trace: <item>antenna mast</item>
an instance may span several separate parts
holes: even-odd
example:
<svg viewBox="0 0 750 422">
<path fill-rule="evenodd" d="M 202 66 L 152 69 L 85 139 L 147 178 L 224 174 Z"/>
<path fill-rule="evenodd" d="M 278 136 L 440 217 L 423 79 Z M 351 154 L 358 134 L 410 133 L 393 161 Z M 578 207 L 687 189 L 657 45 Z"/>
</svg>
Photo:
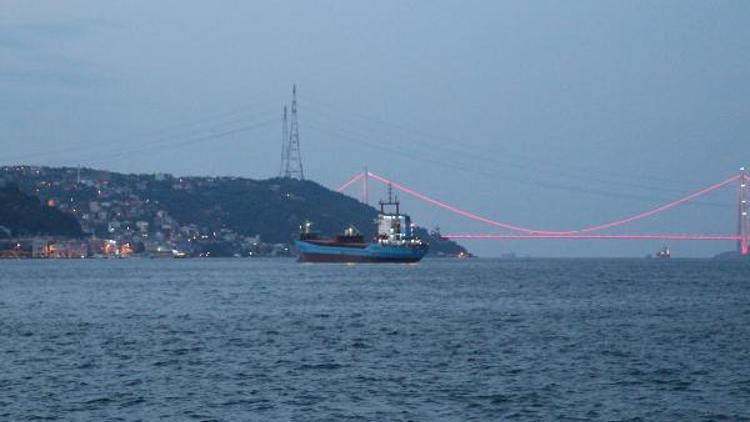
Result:
<svg viewBox="0 0 750 422">
<path fill-rule="evenodd" d="M 396 210 L 396 215 L 400 215 L 400 204 L 397 197 L 394 198 L 393 192 L 392 183 L 389 182 L 387 186 L 387 201 L 379 201 L 381 215 L 385 213 L 385 205 L 391 205 L 395 206 Z"/>
<path fill-rule="evenodd" d="M 279 173 L 279 177 L 285 177 L 288 158 L 288 143 L 289 139 L 288 128 L 288 124 L 287 107 L 288 106 L 284 105 L 283 110 L 282 133 L 281 163 Z"/>
</svg>

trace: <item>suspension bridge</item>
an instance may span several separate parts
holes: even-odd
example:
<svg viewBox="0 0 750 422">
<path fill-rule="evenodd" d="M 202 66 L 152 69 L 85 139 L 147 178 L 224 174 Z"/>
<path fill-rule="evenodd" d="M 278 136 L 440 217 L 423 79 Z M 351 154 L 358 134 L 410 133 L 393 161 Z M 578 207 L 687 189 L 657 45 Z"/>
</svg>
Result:
<svg viewBox="0 0 750 422">
<path fill-rule="evenodd" d="M 748 215 L 748 186 L 750 179 L 744 167 L 734 175 L 690 194 L 634 215 L 599 224 L 592 225 L 570 230 L 552 230 L 527 227 L 490 218 L 447 203 L 376 173 L 366 170 L 355 175 L 335 189 L 341 193 L 354 186 L 361 186 L 362 202 L 369 203 L 369 185 L 371 180 L 387 185 L 432 206 L 440 208 L 465 218 L 505 231 L 504 233 L 458 234 L 444 234 L 444 238 L 451 239 L 520 240 L 548 239 L 567 240 L 640 240 L 731 241 L 736 242 L 738 252 L 746 256 L 750 254 L 750 227 Z M 735 234 L 608 234 L 607 230 L 622 226 L 660 214 L 695 200 L 712 192 L 733 186 L 736 188 L 737 202 L 737 230 Z"/>
</svg>

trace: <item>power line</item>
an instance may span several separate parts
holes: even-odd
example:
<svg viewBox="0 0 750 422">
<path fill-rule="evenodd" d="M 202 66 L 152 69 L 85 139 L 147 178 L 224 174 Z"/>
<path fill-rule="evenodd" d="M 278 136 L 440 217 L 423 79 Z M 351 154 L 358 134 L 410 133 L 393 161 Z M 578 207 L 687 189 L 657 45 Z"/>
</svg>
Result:
<svg viewBox="0 0 750 422">
<path fill-rule="evenodd" d="M 404 148 L 397 148 L 381 143 L 373 143 L 361 138 L 350 136 L 344 132 L 325 129 L 315 124 L 307 123 L 306 127 L 325 136 L 329 139 L 343 139 L 347 145 L 355 145 L 381 152 L 386 151 L 393 152 L 393 157 L 411 162 L 415 160 L 435 164 L 441 168 L 449 167 L 460 171 L 495 179 L 500 176 L 504 182 L 548 188 L 592 196 L 622 199 L 627 198 L 647 202 L 668 200 L 665 196 L 645 195 L 602 189 L 567 185 L 555 182 L 551 182 L 546 178 L 540 179 L 536 177 L 519 177 L 500 172 L 496 168 L 490 171 L 477 165 L 465 165 L 455 160 L 451 161 L 436 159 L 417 153 L 411 153 Z M 725 208 L 729 205 L 713 202 L 697 201 L 690 204 L 697 205 Z M 675 194 L 671 190 L 668 194 Z"/>
<path fill-rule="evenodd" d="M 142 134 L 129 136 L 130 140 L 122 136 L 108 139 L 71 142 L 64 147 L 6 157 L 3 159 L 14 161 L 49 156 L 59 159 L 62 154 L 70 153 L 87 152 L 98 150 L 107 150 L 127 142 L 133 147 L 147 147 L 155 143 L 170 142 L 177 138 L 187 137 L 198 131 L 221 130 L 228 125 L 261 117 L 268 117 L 273 115 L 266 110 L 254 111 L 248 116 L 251 111 L 244 108 L 225 112 L 217 113 L 185 123 L 175 123 L 151 131 L 147 131 Z M 142 141 L 135 145 L 130 141 L 134 138 Z M 173 128 L 182 129 L 177 132 L 169 131 Z M 234 117 L 238 117 L 227 120 L 226 117 Z M 184 135 L 179 134 L 189 132 Z"/>
<path fill-rule="evenodd" d="M 339 112 L 336 107 L 318 99 L 313 99 L 311 103 L 321 107 L 310 107 L 310 112 L 326 114 L 325 108 L 329 110 L 328 115 L 334 117 L 334 122 L 351 122 L 351 119 L 341 119 L 342 115 L 353 117 L 369 125 L 368 133 L 374 130 L 383 133 L 389 133 L 399 132 L 407 135 L 410 143 L 419 143 L 432 149 L 443 149 L 459 156 L 472 156 L 476 159 L 487 161 L 493 160 L 497 163 L 500 163 L 496 158 L 509 158 L 501 163 L 502 165 L 527 170 L 532 166 L 535 173 L 554 171 L 556 177 L 565 174 L 571 175 L 576 174 L 588 177 L 593 173 L 597 173 L 612 181 L 612 175 L 628 179 L 627 185 L 644 188 L 631 182 L 635 179 L 640 179 L 650 183 L 647 189 L 653 189 L 654 185 L 672 184 L 680 187 L 684 181 L 680 180 L 638 176 L 627 173 L 618 174 L 610 168 L 600 170 L 584 166 L 576 166 L 569 163 L 562 165 L 557 162 L 541 162 L 539 158 L 516 153 L 506 148 L 490 147 L 468 143 L 466 139 L 461 139 L 434 133 L 379 119 L 353 111 Z M 431 140 L 444 140 L 445 144 L 421 141 L 416 138 L 423 138 Z M 305 96 L 303 100 L 311 101 L 309 97 Z M 623 186 L 626 182 L 620 182 Z M 460 148 L 453 145 L 460 145 Z"/>
</svg>

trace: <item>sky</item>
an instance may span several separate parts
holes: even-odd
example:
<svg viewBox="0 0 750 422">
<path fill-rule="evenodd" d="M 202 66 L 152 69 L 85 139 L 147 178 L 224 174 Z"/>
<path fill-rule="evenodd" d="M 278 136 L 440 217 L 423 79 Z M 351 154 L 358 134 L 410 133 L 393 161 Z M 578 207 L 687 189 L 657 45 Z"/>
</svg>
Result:
<svg viewBox="0 0 750 422">
<path fill-rule="evenodd" d="M 645 211 L 730 177 L 750 159 L 750 1 L 377 1 L 238 2 L 158 1 L 0 1 L 0 166 L 17 164 L 83 166 L 131 173 L 167 172 L 177 175 L 219 175 L 267 178 L 279 175 L 282 107 L 291 101 L 291 84 L 298 84 L 300 141 L 306 177 L 332 188 L 365 168 L 467 211 L 522 226 L 562 231 L 607 222 Z M 658 216 L 609 231 L 614 234 L 733 234 L 736 229 L 736 186 L 731 186 Z M 522 256 L 644 256 L 662 248 L 663 241 L 480 241 L 462 242 L 481 257 L 513 252 Z M 503 231 L 432 207 L 401 194 L 402 203 L 418 224 L 452 234 L 491 234 Z M 735 247 L 728 242 L 670 242 L 674 256 L 708 256 Z M 373 183 L 371 199 L 384 195 Z"/>
</svg>

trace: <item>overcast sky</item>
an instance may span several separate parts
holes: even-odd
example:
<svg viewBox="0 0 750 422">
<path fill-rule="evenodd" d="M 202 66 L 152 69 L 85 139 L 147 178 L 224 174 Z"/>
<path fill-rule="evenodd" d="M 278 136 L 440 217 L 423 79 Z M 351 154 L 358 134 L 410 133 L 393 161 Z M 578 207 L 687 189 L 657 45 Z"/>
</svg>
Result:
<svg viewBox="0 0 750 422">
<path fill-rule="evenodd" d="M 0 164 L 80 165 L 126 172 L 167 172 L 179 175 L 231 175 L 262 178 L 278 175 L 282 108 L 291 98 L 291 84 L 298 83 L 300 134 L 306 177 L 334 187 L 368 165 L 371 170 L 470 211 L 515 224 L 552 229 L 568 229 L 605 222 L 648 209 L 729 177 L 750 160 L 750 2 L 746 1 L 393 1 L 221 2 L 153 1 L 0 1 Z M 701 202 L 616 230 L 611 233 L 734 233 L 736 191 L 730 188 L 705 197 Z M 465 244 L 483 256 L 511 252 L 536 256 L 643 256 L 660 248 L 663 242 L 476 241 Z M 405 207 L 419 224 L 453 233 L 498 233 L 493 229 L 404 198 Z M 730 243 L 672 243 L 676 256 L 700 256 L 734 248 Z"/>
</svg>

